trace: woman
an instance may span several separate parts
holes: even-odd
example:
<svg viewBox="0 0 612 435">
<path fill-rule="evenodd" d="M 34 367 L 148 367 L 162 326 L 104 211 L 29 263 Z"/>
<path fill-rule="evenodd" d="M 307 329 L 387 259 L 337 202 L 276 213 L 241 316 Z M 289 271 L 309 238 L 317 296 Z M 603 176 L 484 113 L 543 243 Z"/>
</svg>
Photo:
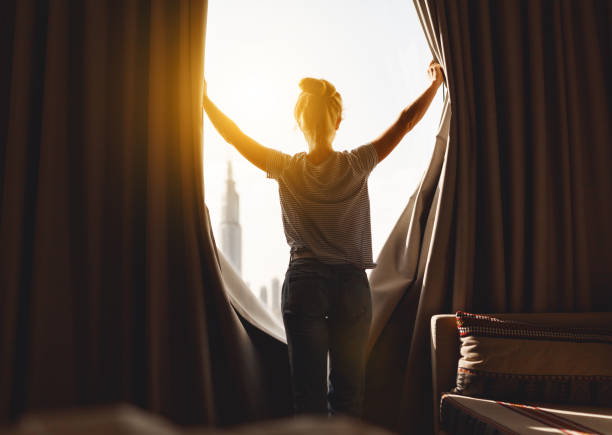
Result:
<svg viewBox="0 0 612 435">
<path fill-rule="evenodd" d="M 369 284 L 365 269 L 375 267 L 372 256 L 369 201 L 367 179 L 374 167 L 385 158 L 424 115 L 443 80 L 441 66 L 433 61 L 429 64 L 428 73 L 431 83 L 419 98 L 403 110 L 399 117 L 378 139 L 349 151 L 333 151 L 332 143 L 342 119 L 342 98 L 331 83 L 321 79 L 305 78 L 300 81 L 301 92 L 294 110 L 294 116 L 308 144 L 308 153 L 302 152 L 291 156 L 263 146 L 244 134 L 233 122 L 222 113 L 208 97 L 204 83 L 203 106 L 212 123 L 225 140 L 234 146 L 246 159 L 278 181 L 284 231 L 290 248 L 290 259 L 282 289 L 281 305 L 287 340 L 293 392 L 294 413 L 341 413 L 360 418 L 362 414 L 366 357 L 365 352 L 371 318 L 371 298 Z M 329 392 L 326 384 L 328 350 L 330 365 Z"/>
</svg>

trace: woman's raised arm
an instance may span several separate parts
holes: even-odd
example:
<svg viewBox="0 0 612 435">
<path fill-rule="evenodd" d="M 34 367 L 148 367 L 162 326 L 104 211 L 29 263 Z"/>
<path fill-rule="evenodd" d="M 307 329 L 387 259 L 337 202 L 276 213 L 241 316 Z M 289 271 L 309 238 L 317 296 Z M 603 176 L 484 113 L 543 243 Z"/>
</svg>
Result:
<svg viewBox="0 0 612 435">
<path fill-rule="evenodd" d="M 404 109 L 397 120 L 377 139 L 372 142 L 377 152 L 379 162 L 383 160 L 399 143 L 402 139 L 420 120 L 424 115 L 429 107 L 439 87 L 442 83 L 444 79 L 441 67 L 438 63 L 432 61 L 429 66 L 428 73 L 431 83 L 421 96 L 416 99 L 412 104 Z"/>
<path fill-rule="evenodd" d="M 266 160 L 269 154 L 272 150 L 260 144 L 242 132 L 235 123 L 222 112 L 210 99 L 207 94 L 206 82 L 204 80 L 203 97 L 203 107 L 214 127 L 225 140 L 232 145 L 248 160 L 254 165 L 266 172 Z"/>
</svg>

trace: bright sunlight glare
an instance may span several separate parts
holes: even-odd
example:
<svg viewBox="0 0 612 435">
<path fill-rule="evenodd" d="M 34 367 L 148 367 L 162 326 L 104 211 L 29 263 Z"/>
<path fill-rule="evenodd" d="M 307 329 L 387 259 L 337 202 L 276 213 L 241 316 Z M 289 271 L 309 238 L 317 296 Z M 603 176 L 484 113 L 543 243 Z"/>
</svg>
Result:
<svg viewBox="0 0 612 435">
<path fill-rule="evenodd" d="M 259 0 L 209 0 L 206 38 L 205 73 L 210 97 L 245 133 L 264 145 L 291 154 L 307 150 L 307 145 L 293 117 L 293 109 L 299 92 L 298 81 L 307 76 L 328 79 L 343 96 L 344 118 L 334 142 L 336 150 L 351 149 L 375 139 L 396 119 L 400 112 L 424 91 L 428 84 L 426 70 L 432 57 L 412 3 L 404 0 Z M 205 117 L 204 134 L 204 170 L 206 203 L 210 211 L 213 228 L 216 234 L 220 224 L 222 196 L 225 190 L 226 162 L 232 160 L 236 189 L 240 197 L 240 221 L 242 229 L 242 277 L 256 294 L 275 277 L 282 282 L 289 260 L 289 250 L 283 232 L 277 182 L 252 165 L 220 137 Z M 418 184 L 430 160 L 442 106 L 440 90 L 427 114 L 388 157 L 375 168 L 369 179 L 374 257 L 376 258 L 388 235 Z"/>
</svg>

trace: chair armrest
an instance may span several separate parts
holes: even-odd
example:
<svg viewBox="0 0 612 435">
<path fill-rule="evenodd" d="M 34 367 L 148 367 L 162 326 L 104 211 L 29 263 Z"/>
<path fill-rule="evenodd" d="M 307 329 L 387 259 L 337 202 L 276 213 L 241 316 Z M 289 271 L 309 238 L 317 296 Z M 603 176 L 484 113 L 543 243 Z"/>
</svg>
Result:
<svg viewBox="0 0 612 435">
<path fill-rule="evenodd" d="M 434 418 L 434 433 L 438 434 L 439 416 L 439 410 L 441 394 L 449 391 L 455 386 L 459 354 L 459 342 L 456 324 L 456 316 L 453 314 L 434 315 L 431 320 L 431 353 Z"/>
</svg>

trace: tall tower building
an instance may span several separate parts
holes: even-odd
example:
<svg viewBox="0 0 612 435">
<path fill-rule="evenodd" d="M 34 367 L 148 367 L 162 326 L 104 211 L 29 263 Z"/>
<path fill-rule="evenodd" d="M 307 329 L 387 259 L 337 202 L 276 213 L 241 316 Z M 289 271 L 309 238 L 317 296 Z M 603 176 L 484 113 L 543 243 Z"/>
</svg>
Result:
<svg viewBox="0 0 612 435">
<path fill-rule="evenodd" d="M 281 310 L 281 288 L 279 279 L 275 276 L 271 281 L 269 300 L 268 304 L 273 312 L 280 314 Z"/>
<path fill-rule="evenodd" d="M 227 171 L 226 190 L 222 200 L 222 213 L 220 226 L 221 240 L 221 249 L 225 255 L 232 264 L 239 274 L 241 274 L 241 247 L 241 229 L 239 217 L 239 196 L 235 188 L 235 182 L 233 178 L 231 162 L 227 162 Z"/>
<path fill-rule="evenodd" d="M 259 297 L 261 301 L 262 301 L 264 305 L 268 305 L 268 290 L 266 286 L 264 285 L 260 287 Z"/>
</svg>

